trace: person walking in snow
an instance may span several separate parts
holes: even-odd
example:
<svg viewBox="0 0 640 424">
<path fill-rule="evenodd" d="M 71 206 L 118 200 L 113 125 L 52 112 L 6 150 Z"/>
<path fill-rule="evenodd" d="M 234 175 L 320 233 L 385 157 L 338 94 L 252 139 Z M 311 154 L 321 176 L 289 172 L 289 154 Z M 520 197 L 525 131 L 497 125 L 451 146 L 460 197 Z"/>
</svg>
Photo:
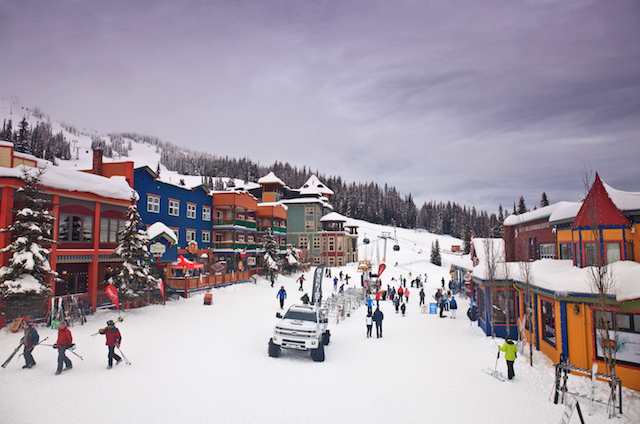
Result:
<svg viewBox="0 0 640 424">
<path fill-rule="evenodd" d="M 377 338 L 381 338 L 382 336 L 382 322 L 384 318 L 384 316 L 382 312 L 378 307 L 373 314 L 372 318 L 375 323 L 376 327 Z"/>
<path fill-rule="evenodd" d="M 334 291 L 337 291 L 338 283 L 338 277 L 334 277 L 334 281 L 333 279 L 334 285 Z"/>
<path fill-rule="evenodd" d="M 284 286 L 281 286 L 281 288 L 278 292 L 276 296 L 277 300 L 278 298 L 280 303 L 280 308 L 283 309 L 284 303 L 284 302 L 287 297 L 286 290 L 285 292 Z"/>
<path fill-rule="evenodd" d="M 372 328 L 373 322 L 372 313 L 370 312 L 368 312 L 366 318 L 366 322 L 367 330 L 366 334 L 367 338 L 370 338 L 372 335 Z"/>
<path fill-rule="evenodd" d="M 514 369 L 514 362 L 517 357 L 517 350 L 518 350 L 517 346 L 512 339 L 507 338 L 505 342 L 502 347 L 498 347 L 501 351 L 505 352 L 505 356 L 507 364 L 508 372 L 508 379 L 511 380 L 515 376 Z"/>
<path fill-rule="evenodd" d="M 449 306 L 451 311 L 451 318 L 455 319 L 456 317 L 457 307 L 457 303 L 453 295 L 451 298 L 449 302 Z"/>
<path fill-rule="evenodd" d="M 421 288 L 420 292 L 419 293 L 420 298 L 420 302 L 419 306 L 421 306 L 425 304 L 425 295 L 424 288 Z"/>
<path fill-rule="evenodd" d="M 439 314 L 440 318 L 444 317 L 443 314 L 443 313 L 445 306 L 445 297 L 441 295 L 438 299 L 438 306 L 440 310 Z"/>
<path fill-rule="evenodd" d="M 120 348 L 121 339 L 121 335 L 119 331 L 112 320 L 107 320 L 107 327 L 99 330 L 99 334 L 104 334 L 106 337 L 106 344 L 108 347 L 108 365 L 107 369 L 111 369 L 113 365 L 113 361 L 115 358 L 117 366 L 123 359 L 115 353 L 115 347 Z"/>
<path fill-rule="evenodd" d="M 301 298 L 302 301 L 305 305 L 310 303 L 310 301 L 309 297 L 307 293 L 305 293 Z"/>
<path fill-rule="evenodd" d="M 25 361 L 25 366 L 24 364 L 23 369 L 27 369 L 31 368 L 36 365 L 36 363 L 32 355 L 32 351 L 37 344 L 39 340 L 39 336 L 35 328 L 34 323 L 31 319 L 28 319 L 23 322 L 24 328 L 24 336 L 22 340 L 23 342 L 24 349 L 23 353 Z"/>
<path fill-rule="evenodd" d="M 373 299 L 369 296 L 368 295 L 366 302 L 367 306 L 368 314 L 372 314 L 373 310 L 372 311 L 373 303 Z"/>
<path fill-rule="evenodd" d="M 300 284 L 299 291 L 304 291 L 303 286 L 303 282 L 304 284 L 305 278 L 303 274 L 297 279 L 297 282 Z"/>
<path fill-rule="evenodd" d="M 66 349 L 71 348 L 73 344 L 72 334 L 67 326 L 66 320 L 63 320 L 59 325 L 57 342 L 52 346 L 58 350 L 58 366 L 55 375 L 59 375 L 63 369 L 63 365 L 65 366 L 64 370 L 68 370 L 72 369 L 72 363 L 67 357 L 65 353 Z"/>
<path fill-rule="evenodd" d="M 403 302 L 400 307 L 403 318 L 404 317 L 406 312 L 406 304 Z"/>
<path fill-rule="evenodd" d="M 402 285 L 400 285 L 397 292 L 398 296 L 398 300 L 401 302 L 402 302 L 404 291 Z"/>
<path fill-rule="evenodd" d="M 405 287 L 403 294 L 404 294 L 405 302 L 408 303 L 409 299 L 409 295 L 410 293 L 408 289 L 406 288 Z"/>
<path fill-rule="evenodd" d="M 347 274 L 345 274 L 345 281 L 347 285 L 349 284 L 349 280 L 351 277 Z"/>
</svg>

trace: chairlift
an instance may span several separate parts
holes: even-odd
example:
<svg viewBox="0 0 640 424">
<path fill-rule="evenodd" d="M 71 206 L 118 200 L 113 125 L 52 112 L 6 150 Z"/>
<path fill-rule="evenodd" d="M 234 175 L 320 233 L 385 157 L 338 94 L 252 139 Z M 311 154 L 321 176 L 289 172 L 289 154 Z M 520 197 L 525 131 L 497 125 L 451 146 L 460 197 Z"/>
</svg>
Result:
<svg viewBox="0 0 640 424">
<path fill-rule="evenodd" d="M 364 240 L 363 238 L 363 243 L 366 245 L 368 245 L 370 242 L 369 238 L 366 237 L 366 234 Z"/>
<path fill-rule="evenodd" d="M 400 246 L 397 244 L 396 243 L 393 247 L 394 252 L 395 251 L 399 251 L 400 250 Z"/>
</svg>

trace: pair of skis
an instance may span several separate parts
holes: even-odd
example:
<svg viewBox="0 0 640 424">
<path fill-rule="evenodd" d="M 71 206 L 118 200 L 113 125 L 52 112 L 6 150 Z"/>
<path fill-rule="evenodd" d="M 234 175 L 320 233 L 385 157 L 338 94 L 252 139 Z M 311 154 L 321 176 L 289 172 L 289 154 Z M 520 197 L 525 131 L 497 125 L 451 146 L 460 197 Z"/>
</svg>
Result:
<svg viewBox="0 0 640 424">
<path fill-rule="evenodd" d="M 507 379 L 501 372 L 497 371 L 497 366 L 500 355 L 500 350 L 498 350 L 496 361 L 493 371 L 489 368 L 483 370 L 485 373 L 495 378 L 500 381 L 505 382 Z"/>
<path fill-rule="evenodd" d="M 20 343 L 14 350 L 4 363 L 2 364 L 2 368 L 6 368 L 6 367 L 10 362 L 23 344 L 24 344 L 24 340 L 22 338 L 20 342 Z M 44 339 L 40 341 L 32 347 L 32 350 L 36 346 L 40 344 L 48 338 L 49 337 L 45 337 Z"/>
</svg>

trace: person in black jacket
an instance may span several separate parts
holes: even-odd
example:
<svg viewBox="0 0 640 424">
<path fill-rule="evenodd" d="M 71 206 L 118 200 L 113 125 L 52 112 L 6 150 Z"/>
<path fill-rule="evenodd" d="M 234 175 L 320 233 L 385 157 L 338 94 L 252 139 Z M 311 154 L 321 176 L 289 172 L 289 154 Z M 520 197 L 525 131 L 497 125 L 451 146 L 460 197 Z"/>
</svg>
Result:
<svg viewBox="0 0 640 424">
<path fill-rule="evenodd" d="M 24 351 L 23 353 L 25 361 L 24 369 L 32 368 L 36 363 L 31 353 L 34 347 L 38 344 L 39 336 L 34 326 L 34 322 L 30 319 L 24 320 L 24 335 L 23 339 Z"/>
<path fill-rule="evenodd" d="M 384 316 L 382 312 L 378 307 L 373 314 L 373 320 L 376 324 L 376 328 L 377 338 L 381 338 L 382 336 L 382 321 L 384 318 Z"/>
</svg>

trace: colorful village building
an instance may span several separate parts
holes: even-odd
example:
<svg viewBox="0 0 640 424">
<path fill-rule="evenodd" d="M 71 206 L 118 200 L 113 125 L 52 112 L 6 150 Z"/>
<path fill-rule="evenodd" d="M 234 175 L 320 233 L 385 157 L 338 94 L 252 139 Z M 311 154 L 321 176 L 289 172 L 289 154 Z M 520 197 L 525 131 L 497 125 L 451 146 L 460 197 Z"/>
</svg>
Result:
<svg viewBox="0 0 640 424">
<path fill-rule="evenodd" d="M 121 261 L 111 256 L 118 244 L 115 236 L 124 224 L 126 212 L 134 193 L 127 178 L 133 176 L 133 162 L 126 162 L 118 165 L 116 175 L 108 179 L 97 172 L 111 173 L 117 168 L 112 166 L 97 167 L 80 175 L 78 171 L 73 171 L 55 166 L 51 163 L 29 155 L 14 152 L 12 143 L 0 142 L 0 228 L 8 227 L 13 221 L 12 209 L 20 206 L 14 200 L 15 191 L 24 185 L 22 178 L 24 169 L 44 168 L 40 184 L 42 198 L 48 201 L 57 223 L 52 236 L 58 243 L 47 247 L 51 250 L 49 261 L 51 268 L 58 272 L 61 282 L 51 284 L 54 297 L 63 298 L 76 297 L 84 304 L 95 310 L 98 306 L 111 302 L 104 293 L 106 276 L 111 268 Z M 0 244 L 5 247 L 10 241 L 11 233 L 1 233 Z M 44 310 L 31 312 L 34 317 L 44 316 Z M 10 253 L 6 253 L 1 256 L 2 263 L 6 263 Z M 4 316 L 2 320 L 11 320 L 16 317 Z"/>
<path fill-rule="evenodd" d="M 508 217 L 504 224 L 504 239 L 506 263 L 499 263 L 492 279 L 485 263 L 473 268 L 473 275 L 477 302 L 482 303 L 478 290 L 484 287 L 484 303 L 488 309 L 494 306 L 486 300 L 487 292 L 510 289 L 516 291 L 513 325 L 504 329 L 502 336 L 517 337 L 518 324 L 526 340 L 556 363 L 562 359 L 579 368 L 586 369 L 597 363 L 599 373 L 606 373 L 600 335 L 604 327 L 604 316 L 615 330 L 610 333 L 616 348 L 616 374 L 624 386 L 640 391 L 640 268 L 638 252 L 640 245 L 640 193 L 623 192 L 606 185 L 596 173 L 595 180 L 583 203 L 562 202 L 523 214 Z M 607 277 L 616 285 L 606 295 L 606 311 L 601 310 L 597 293 L 593 284 L 593 269 L 607 266 Z M 504 298 L 494 295 L 494 300 Z"/>
</svg>

